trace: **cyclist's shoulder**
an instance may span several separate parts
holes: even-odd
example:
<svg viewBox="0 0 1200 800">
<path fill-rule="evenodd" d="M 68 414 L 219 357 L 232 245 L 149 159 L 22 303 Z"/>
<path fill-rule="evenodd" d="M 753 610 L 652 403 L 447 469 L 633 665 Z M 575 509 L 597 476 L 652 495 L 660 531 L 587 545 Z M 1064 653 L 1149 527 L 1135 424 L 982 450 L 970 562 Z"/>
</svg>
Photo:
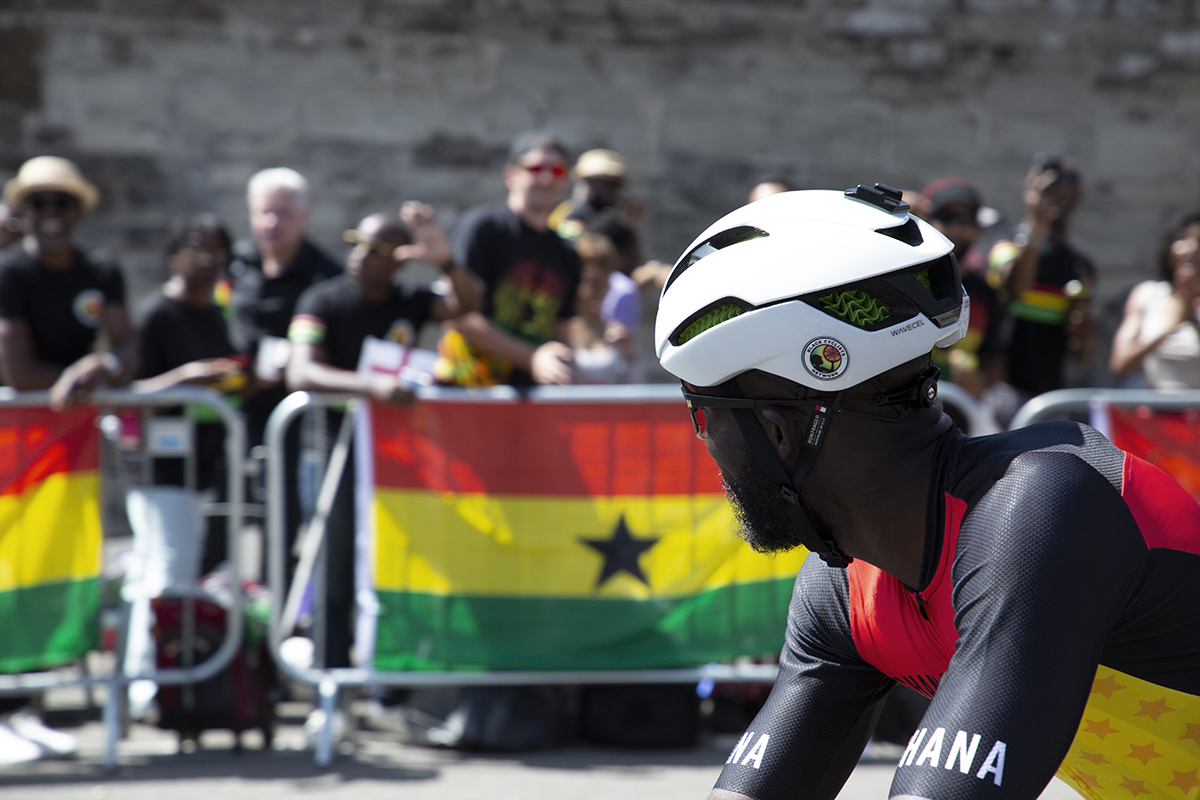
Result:
<svg viewBox="0 0 1200 800">
<path fill-rule="evenodd" d="M 1046 496 L 1048 485 L 1104 488 L 1104 483 L 1119 493 L 1125 455 L 1094 428 L 1082 423 L 1067 421 L 1052 421 L 986 437 L 959 437 L 947 464 L 944 485 L 947 494 L 965 500 L 972 507 L 984 498 L 999 493 L 1007 495 L 1033 493 Z"/>
</svg>

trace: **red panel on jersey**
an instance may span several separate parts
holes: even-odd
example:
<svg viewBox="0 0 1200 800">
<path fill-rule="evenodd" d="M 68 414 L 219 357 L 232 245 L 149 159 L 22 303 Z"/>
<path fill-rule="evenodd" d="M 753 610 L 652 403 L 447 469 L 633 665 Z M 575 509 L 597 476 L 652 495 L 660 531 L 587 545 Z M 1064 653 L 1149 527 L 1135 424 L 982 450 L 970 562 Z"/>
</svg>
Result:
<svg viewBox="0 0 1200 800">
<path fill-rule="evenodd" d="M 927 696 L 931 696 L 955 651 L 957 638 L 952 601 L 953 582 L 950 575 L 960 526 L 967 507 L 965 501 L 946 495 L 945 532 L 938 567 L 928 587 L 920 595 L 920 600 L 897 579 L 860 559 L 853 561 L 848 568 L 850 618 L 852 634 L 859 654 L 879 670 Z"/>
<path fill-rule="evenodd" d="M 1122 496 L 1133 515 L 1148 547 L 1171 549 L 1200 554 L 1200 506 L 1173 478 L 1160 468 L 1134 455 L 1126 453 L 1123 469 Z"/>
</svg>

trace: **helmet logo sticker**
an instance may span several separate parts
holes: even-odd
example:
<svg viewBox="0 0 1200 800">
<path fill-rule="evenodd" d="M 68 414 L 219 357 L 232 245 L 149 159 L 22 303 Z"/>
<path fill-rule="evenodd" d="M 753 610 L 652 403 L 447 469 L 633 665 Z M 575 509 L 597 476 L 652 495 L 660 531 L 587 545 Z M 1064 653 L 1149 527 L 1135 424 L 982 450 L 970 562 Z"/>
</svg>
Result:
<svg viewBox="0 0 1200 800">
<path fill-rule="evenodd" d="M 845 372 L 849 362 L 848 351 L 842 343 L 835 339 L 824 337 L 819 337 L 808 342 L 804 349 L 804 366 L 809 373 L 820 380 L 832 380 L 837 378 Z"/>
</svg>

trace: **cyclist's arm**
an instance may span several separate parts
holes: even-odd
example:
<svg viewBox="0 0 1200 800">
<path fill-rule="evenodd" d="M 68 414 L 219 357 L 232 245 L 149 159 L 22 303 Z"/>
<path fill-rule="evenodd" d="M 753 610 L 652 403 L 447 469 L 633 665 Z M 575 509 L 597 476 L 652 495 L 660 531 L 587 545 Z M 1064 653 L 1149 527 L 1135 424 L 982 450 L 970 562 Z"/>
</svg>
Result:
<svg viewBox="0 0 1200 800">
<path fill-rule="evenodd" d="M 780 674 L 766 703 L 730 755 L 711 796 L 713 800 L 744 797 L 766 800 L 802 798 L 834 798 L 860 758 L 893 681 L 865 662 L 856 654 L 849 626 L 844 571 L 827 567 L 811 555 L 798 576 L 789 613 L 785 644 L 780 659 Z"/>
<path fill-rule="evenodd" d="M 1039 452 L 1022 455 L 963 521 L 953 572 L 958 646 L 932 703 L 898 767 L 890 795 L 949 800 L 976 798 L 1036 798 L 1053 776 L 1075 736 L 1103 646 L 1125 581 L 1146 550 L 1129 511 L 1112 485 L 1086 463 L 1067 453 Z"/>
</svg>

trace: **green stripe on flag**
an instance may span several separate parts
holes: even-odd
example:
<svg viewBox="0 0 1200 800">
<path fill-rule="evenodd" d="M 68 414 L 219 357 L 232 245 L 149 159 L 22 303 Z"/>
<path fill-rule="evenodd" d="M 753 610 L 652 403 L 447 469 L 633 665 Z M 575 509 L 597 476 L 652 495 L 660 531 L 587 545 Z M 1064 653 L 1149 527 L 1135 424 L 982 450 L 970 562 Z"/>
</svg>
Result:
<svg viewBox="0 0 1200 800">
<path fill-rule="evenodd" d="M 379 591 L 380 612 L 376 637 L 375 668 L 382 670 L 536 670 L 676 668 L 730 660 L 742 655 L 776 653 L 781 649 L 794 578 L 727 585 L 692 597 L 627 600 L 455 596 Z"/>
<path fill-rule="evenodd" d="M 23 587 L 0 593 L 0 673 L 16 673 L 59 666 L 70 663 L 98 645 L 99 577 L 81 580 Z"/>
</svg>

